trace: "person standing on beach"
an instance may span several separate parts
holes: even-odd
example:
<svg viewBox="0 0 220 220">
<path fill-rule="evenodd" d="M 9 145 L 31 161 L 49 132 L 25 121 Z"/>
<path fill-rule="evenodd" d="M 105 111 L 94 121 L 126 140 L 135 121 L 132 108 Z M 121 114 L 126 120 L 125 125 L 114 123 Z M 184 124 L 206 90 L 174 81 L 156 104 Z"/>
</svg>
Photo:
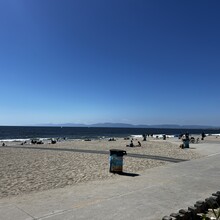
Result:
<svg viewBox="0 0 220 220">
<path fill-rule="evenodd" d="M 202 136 L 201 140 L 205 140 L 204 139 L 206 136 L 204 132 L 203 131 L 201 136 Z"/>
</svg>

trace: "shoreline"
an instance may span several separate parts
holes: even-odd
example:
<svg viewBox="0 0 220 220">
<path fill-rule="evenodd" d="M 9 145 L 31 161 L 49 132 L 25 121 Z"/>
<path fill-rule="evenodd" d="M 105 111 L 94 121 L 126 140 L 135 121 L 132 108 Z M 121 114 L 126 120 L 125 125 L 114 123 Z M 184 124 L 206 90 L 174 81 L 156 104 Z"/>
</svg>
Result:
<svg viewBox="0 0 220 220">
<path fill-rule="evenodd" d="M 51 139 L 58 140 L 58 142 L 69 141 L 84 141 L 87 139 L 92 140 L 90 141 L 104 140 L 108 140 L 111 138 L 117 139 L 130 138 L 139 139 L 143 139 L 143 135 L 138 134 L 140 135 L 138 135 L 130 135 L 123 137 L 111 136 L 113 137 L 108 136 L 108 137 L 106 136 L 94 138 L 84 138 L 86 137 L 78 138 L 71 138 L 53 137 L 44 137 L 26 138 L 18 138 L 4 139 L 0 139 L 0 146 L 1 146 L 3 142 L 10 143 L 14 143 L 21 144 L 21 143 L 26 141 L 29 145 L 32 139 L 33 140 L 38 140 L 45 141 L 45 143 L 50 143 Z M 147 139 L 163 139 L 164 134 L 153 134 L 153 136 L 147 136 Z M 217 134 L 214 133 L 210 134 L 205 134 L 207 138 L 208 137 L 213 137 L 220 138 L 220 134 Z M 169 138 L 174 138 L 178 136 L 176 135 L 166 135 L 165 133 L 167 140 L 169 140 Z M 201 135 L 199 134 L 190 134 L 190 136 L 197 137 L 195 138 L 199 137 L 200 139 Z"/>
<path fill-rule="evenodd" d="M 15 196 L 24 194 L 69 186 L 73 186 L 85 182 L 122 177 L 109 173 L 109 149 L 116 149 L 126 150 L 128 154 L 138 155 L 141 157 L 124 156 L 124 160 L 123 171 L 128 173 L 141 174 L 141 172 L 154 167 L 163 166 L 170 163 L 173 163 L 173 159 L 182 160 L 190 160 L 203 157 L 203 155 L 198 154 L 195 149 L 181 150 L 177 144 L 181 142 L 176 138 L 169 138 L 166 140 L 150 138 L 143 142 L 141 138 L 134 138 L 134 145 L 140 140 L 142 147 L 126 147 L 130 142 L 130 140 L 125 140 L 122 138 L 117 138 L 116 141 L 108 141 L 108 139 L 86 141 L 78 140 L 69 140 L 58 142 L 54 144 L 47 143 L 39 145 L 27 144 L 23 145 L 14 142 L 10 146 L 0 147 L 1 158 L 0 165 L 0 198 Z M 220 138 L 208 137 L 212 141 L 216 141 L 220 142 Z M 99 154 L 98 151 L 104 151 L 104 154 Z M 85 152 L 76 152 L 78 149 Z"/>
</svg>

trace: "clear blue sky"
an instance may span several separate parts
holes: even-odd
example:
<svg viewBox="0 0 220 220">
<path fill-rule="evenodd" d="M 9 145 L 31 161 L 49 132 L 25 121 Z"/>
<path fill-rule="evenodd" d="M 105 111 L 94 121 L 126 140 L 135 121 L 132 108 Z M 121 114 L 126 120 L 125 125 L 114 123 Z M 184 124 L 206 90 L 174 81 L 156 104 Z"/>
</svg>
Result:
<svg viewBox="0 0 220 220">
<path fill-rule="evenodd" d="M 0 0 L 0 78 L 1 82 L 0 105 L 0 125 L 22 125 L 44 123 L 77 123 L 116 122 L 138 124 L 147 124 L 216 125 L 220 127 L 220 1 L 186 0 L 107 0 Z"/>
</svg>

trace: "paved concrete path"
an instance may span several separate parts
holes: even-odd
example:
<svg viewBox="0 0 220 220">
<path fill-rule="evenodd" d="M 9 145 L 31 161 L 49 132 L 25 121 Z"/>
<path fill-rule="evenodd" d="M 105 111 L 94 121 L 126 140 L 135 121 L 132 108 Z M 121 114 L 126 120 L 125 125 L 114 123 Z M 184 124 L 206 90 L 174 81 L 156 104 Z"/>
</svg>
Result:
<svg viewBox="0 0 220 220">
<path fill-rule="evenodd" d="M 1 146 L 1 148 L 5 148 L 24 149 L 30 150 L 31 149 L 35 150 L 52 151 L 59 151 L 74 152 L 94 154 L 105 154 L 109 155 L 109 151 L 92 150 L 84 149 L 75 149 L 61 148 L 45 147 L 27 146 Z M 173 162 L 176 163 L 185 161 L 187 160 L 181 159 L 177 159 L 168 157 L 160 156 L 146 155 L 140 154 L 136 154 L 128 153 L 127 156 L 130 157 L 141 158 L 158 160 L 165 161 Z"/>
<path fill-rule="evenodd" d="M 174 163 L 166 166 L 154 168 L 145 171 L 142 175 L 134 177 L 128 176 L 120 176 L 114 179 L 92 182 L 85 184 L 80 184 L 79 186 L 69 187 L 47 191 L 21 196 L 3 199 L 0 200 L 0 220 L 31 220 L 36 219 L 55 220 L 92 219 L 96 220 L 111 219 L 140 219 L 159 220 L 164 216 L 183 208 L 193 205 L 196 201 L 209 197 L 212 193 L 220 190 L 220 145 L 215 143 L 201 143 L 190 146 L 197 148 L 195 150 L 206 156 L 200 159 L 178 163 Z"/>
</svg>

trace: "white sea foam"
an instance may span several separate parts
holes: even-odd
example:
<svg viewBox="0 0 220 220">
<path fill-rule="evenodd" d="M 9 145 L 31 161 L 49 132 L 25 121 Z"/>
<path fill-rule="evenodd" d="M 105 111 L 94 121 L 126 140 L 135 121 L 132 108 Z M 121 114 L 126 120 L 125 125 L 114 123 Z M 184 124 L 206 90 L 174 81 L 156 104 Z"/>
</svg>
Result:
<svg viewBox="0 0 220 220">
<path fill-rule="evenodd" d="M 30 139 L 4 139 L 0 140 L 2 142 L 19 142 L 30 141 Z"/>
<path fill-rule="evenodd" d="M 131 137 L 136 138 L 142 138 L 144 136 L 140 135 L 131 135 Z"/>
<path fill-rule="evenodd" d="M 0 140 L 0 142 L 23 142 L 33 140 L 31 139 L 44 141 L 47 140 L 51 140 L 51 138 L 35 138 L 29 139 L 31 138 L 27 138 L 25 139 L 4 139 Z"/>
<path fill-rule="evenodd" d="M 161 134 L 156 134 L 152 136 L 154 137 L 152 138 L 163 138 L 163 135 Z"/>
<path fill-rule="evenodd" d="M 155 134 L 154 136 L 153 134 L 153 138 L 163 138 L 164 134 Z M 166 135 L 166 138 L 174 138 L 176 136 L 174 135 Z"/>
<path fill-rule="evenodd" d="M 153 135 L 153 138 L 163 138 L 163 135 L 165 134 L 157 134 Z M 143 135 L 131 135 L 131 137 L 136 138 L 143 138 Z M 166 135 L 167 138 L 173 138 L 176 136 L 174 135 Z M 148 139 L 148 136 L 147 137 Z M 150 135 L 150 137 L 151 137 L 151 136 Z"/>
</svg>

